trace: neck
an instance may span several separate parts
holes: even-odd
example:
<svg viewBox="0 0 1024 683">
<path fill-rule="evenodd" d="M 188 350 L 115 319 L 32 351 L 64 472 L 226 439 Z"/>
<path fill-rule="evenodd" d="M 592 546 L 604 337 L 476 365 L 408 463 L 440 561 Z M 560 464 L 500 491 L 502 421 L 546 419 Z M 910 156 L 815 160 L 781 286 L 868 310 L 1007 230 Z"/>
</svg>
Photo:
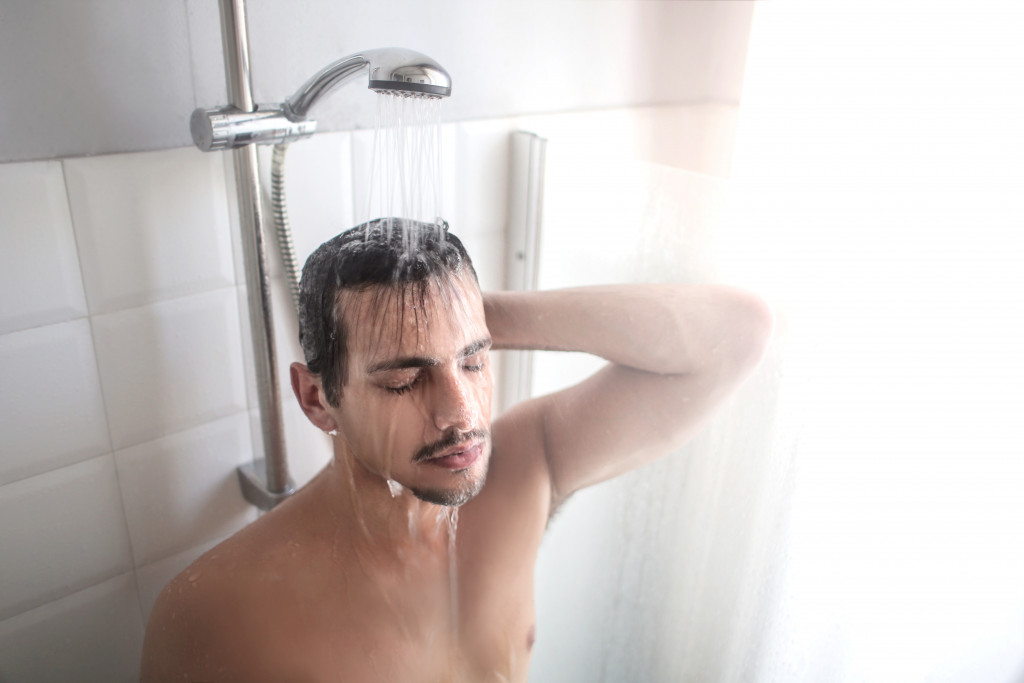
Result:
<svg viewBox="0 0 1024 683">
<path fill-rule="evenodd" d="M 334 524 L 344 530 L 357 548 L 374 554 L 404 556 L 411 550 L 418 551 L 441 552 L 446 550 L 450 530 L 457 508 L 436 505 L 419 500 L 408 490 L 376 473 L 371 472 L 354 460 L 348 449 L 339 446 L 336 438 L 334 458 L 317 477 L 316 485 L 325 508 L 329 509 Z"/>
</svg>

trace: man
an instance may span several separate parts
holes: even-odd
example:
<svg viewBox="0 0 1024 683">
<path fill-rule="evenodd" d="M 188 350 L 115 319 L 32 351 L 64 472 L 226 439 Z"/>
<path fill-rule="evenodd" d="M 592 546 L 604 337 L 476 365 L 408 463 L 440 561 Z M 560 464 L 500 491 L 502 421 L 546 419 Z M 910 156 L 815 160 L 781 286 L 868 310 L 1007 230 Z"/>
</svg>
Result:
<svg viewBox="0 0 1024 683">
<path fill-rule="evenodd" d="M 528 293 L 481 293 L 469 257 L 454 234 L 422 224 L 381 220 L 359 226 L 325 243 L 309 259 L 303 271 L 300 335 L 307 364 L 291 365 L 292 388 L 311 423 L 333 436 L 334 459 L 306 488 L 202 557 L 164 589 L 150 617 L 143 660 L 144 681 L 526 681 L 534 635 L 533 574 L 539 544 L 552 512 L 576 490 L 619 475 L 678 448 L 757 364 L 769 339 L 772 319 L 764 303 L 747 293 L 719 286 L 635 285 Z M 607 358 L 608 366 L 577 386 L 519 404 L 491 425 L 491 349 L 578 350 Z"/>
</svg>

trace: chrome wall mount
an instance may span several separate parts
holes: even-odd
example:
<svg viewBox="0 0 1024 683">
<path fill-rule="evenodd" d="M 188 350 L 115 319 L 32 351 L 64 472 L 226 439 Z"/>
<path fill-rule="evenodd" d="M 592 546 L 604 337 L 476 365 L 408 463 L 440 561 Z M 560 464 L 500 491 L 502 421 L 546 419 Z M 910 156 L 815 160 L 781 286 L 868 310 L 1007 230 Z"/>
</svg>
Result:
<svg viewBox="0 0 1024 683">
<path fill-rule="evenodd" d="M 411 50 L 396 48 L 380 48 L 349 55 L 327 66 L 307 81 L 284 103 L 254 106 L 243 108 L 234 103 L 230 106 L 194 110 L 190 123 L 193 141 L 202 151 L 218 151 L 253 144 L 287 144 L 310 136 L 316 131 L 316 121 L 306 120 L 311 108 L 330 91 L 356 77 L 365 70 L 369 77 L 368 87 L 376 92 L 418 97 L 448 97 L 451 91 L 451 80 L 446 71 L 427 56 Z"/>
<path fill-rule="evenodd" d="M 288 470 L 276 359 L 273 316 L 263 228 L 264 222 L 263 200 L 259 180 L 258 144 L 285 144 L 313 135 L 317 122 L 306 119 L 311 108 L 330 91 L 366 70 L 369 76 L 368 87 L 375 91 L 417 97 L 445 97 L 451 93 L 451 78 L 436 62 L 418 52 L 396 48 L 369 50 L 340 59 L 319 71 L 282 104 L 256 105 L 252 99 L 245 0 L 220 0 L 221 25 L 229 105 L 193 111 L 190 126 L 194 143 L 202 151 L 233 150 L 234 165 L 253 351 L 264 455 L 237 469 L 244 499 L 262 510 L 269 510 L 296 491 Z"/>
<path fill-rule="evenodd" d="M 231 106 L 207 109 L 196 109 L 192 114 L 190 124 L 192 137 L 195 144 L 202 151 L 218 151 L 235 148 L 250 144 L 271 144 L 288 143 L 311 136 L 316 130 L 316 121 L 290 121 L 281 107 L 271 107 L 251 112 L 242 112 Z"/>
</svg>

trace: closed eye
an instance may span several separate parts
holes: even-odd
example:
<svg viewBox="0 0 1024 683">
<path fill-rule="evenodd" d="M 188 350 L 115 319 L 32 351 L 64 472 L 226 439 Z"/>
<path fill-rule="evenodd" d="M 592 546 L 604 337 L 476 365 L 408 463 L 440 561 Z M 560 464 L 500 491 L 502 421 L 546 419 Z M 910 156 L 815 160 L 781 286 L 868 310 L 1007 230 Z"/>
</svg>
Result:
<svg viewBox="0 0 1024 683">
<path fill-rule="evenodd" d="M 387 391 L 394 394 L 399 395 L 406 393 L 419 384 L 424 374 L 420 372 L 414 376 L 412 380 L 404 384 L 396 386 L 384 386 L 383 388 Z"/>
</svg>

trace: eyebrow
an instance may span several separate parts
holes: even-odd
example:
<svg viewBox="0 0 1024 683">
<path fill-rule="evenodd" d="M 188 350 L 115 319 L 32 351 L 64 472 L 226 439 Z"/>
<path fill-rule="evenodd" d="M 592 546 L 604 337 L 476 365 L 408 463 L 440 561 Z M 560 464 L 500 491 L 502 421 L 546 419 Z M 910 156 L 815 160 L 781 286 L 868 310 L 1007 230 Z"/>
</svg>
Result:
<svg viewBox="0 0 1024 683">
<path fill-rule="evenodd" d="M 437 366 L 441 363 L 440 359 L 422 356 L 403 356 L 376 363 L 368 367 L 367 374 L 372 374 L 394 370 Z M 476 354 L 490 347 L 492 343 L 491 338 L 487 337 L 472 342 L 460 351 L 457 358 L 462 359 Z"/>
</svg>

